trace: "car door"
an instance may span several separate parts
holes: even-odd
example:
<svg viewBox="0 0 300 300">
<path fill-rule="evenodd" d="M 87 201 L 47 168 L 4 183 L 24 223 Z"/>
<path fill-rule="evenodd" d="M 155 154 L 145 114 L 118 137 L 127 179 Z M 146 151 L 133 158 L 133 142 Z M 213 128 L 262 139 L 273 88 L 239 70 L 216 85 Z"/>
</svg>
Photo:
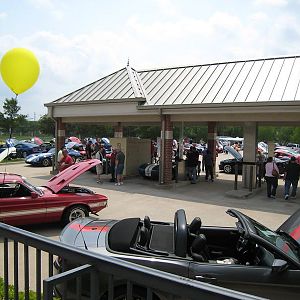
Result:
<svg viewBox="0 0 300 300">
<path fill-rule="evenodd" d="M 22 225 L 36 223 L 40 223 L 44 222 L 46 213 L 45 202 L 42 196 L 38 196 L 35 192 L 33 196 L 30 189 L 24 185 L 20 183 L 7 183 L 6 186 L 7 191 L 6 196 L 0 199 L 1 213 L 1 220 L 5 223 L 13 225 Z"/>
<path fill-rule="evenodd" d="M 281 272 L 276 272 L 272 271 L 272 267 L 258 266 L 250 266 L 234 264 L 210 263 L 204 263 L 192 262 L 190 265 L 190 278 L 196 280 L 213 284 L 227 288 L 271 299 L 290 299 L 288 300 L 299 299 L 300 289 L 300 270 L 290 270 L 288 269 Z"/>
</svg>

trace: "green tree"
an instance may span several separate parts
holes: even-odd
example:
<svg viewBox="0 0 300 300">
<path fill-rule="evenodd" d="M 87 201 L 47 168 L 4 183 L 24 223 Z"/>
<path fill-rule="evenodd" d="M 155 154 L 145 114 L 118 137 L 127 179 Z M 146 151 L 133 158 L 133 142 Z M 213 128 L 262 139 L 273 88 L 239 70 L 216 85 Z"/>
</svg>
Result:
<svg viewBox="0 0 300 300">
<path fill-rule="evenodd" d="M 39 130 L 42 134 L 46 134 L 54 136 L 55 134 L 55 121 L 51 118 L 46 115 L 43 115 L 38 121 L 38 126 Z"/>
<path fill-rule="evenodd" d="M 13 130 L 14 129 L 19 126 L 22 126 L 26 120 L 26 115 L 19 114 L 18 112 L 19 112 L 21 108 L 18 104 L 18 103 L 17 99 L 12 98 L 10 99 L 5 99 L 3 106 L 4 113 L 0 116 L 1 127 L 11 134 L 12 134 Z"/>
</svg>

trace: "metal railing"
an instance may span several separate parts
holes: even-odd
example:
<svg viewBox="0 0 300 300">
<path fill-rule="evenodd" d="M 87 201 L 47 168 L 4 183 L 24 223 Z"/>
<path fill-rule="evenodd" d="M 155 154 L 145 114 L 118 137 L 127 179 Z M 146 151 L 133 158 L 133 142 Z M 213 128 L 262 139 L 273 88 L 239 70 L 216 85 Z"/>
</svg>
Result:
<svg viewBox="0 0 300 300">
<path fill-rule="evenodd" d="M 4 300 L 9 300 L 9 284 L 13 283 L 14 299 L 19 299 L 19 292 L 23 291 L 25 300 L 29 300 L 29 290 L 35 285 L 36 299 L 53 300 L 53 292 L 57 285 L 62 285 L 61 299 L 115 299 L 116 284 L 123 282 L 124 292 L 124 297 L 119 299 L 136 299 L 134 295 L 136 287 L 142 287 L 144 295 L 138 299 L 162 299 L 156 295 L 164 295 L 168 299 L 242 299 L 263 299 L 257 297 L 200 282 L 157 270 L 138 265 L 122 260 L 102 255 L 89 251 L 71 246 L 0 222 L 0 234 L 2 246 L 0 251 L 3 255 L 3 261 L 0 265 L 0 275 L 3 271 L 4 285 Z M 54 275 L 53 262 L 57 257 L 61 257 L 62 267 L 66 260 L 73 263 L 77 266 Z M 88 286 L 88 296 L 83 297 L 83 277 L 89 275 Z M 72 279 L 74 292 L 70 293 L 68 285 Z M 30 279 L 34 281 L 30 287 Z M 23 253 L 21 249 L 23 245 Z"/>
</svg>

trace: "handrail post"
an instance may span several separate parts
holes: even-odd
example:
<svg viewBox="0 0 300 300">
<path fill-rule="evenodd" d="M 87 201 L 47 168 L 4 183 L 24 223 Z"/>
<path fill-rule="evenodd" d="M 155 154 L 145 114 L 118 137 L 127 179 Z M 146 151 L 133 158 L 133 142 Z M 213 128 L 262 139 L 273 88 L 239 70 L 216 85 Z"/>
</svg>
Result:
<svg viewBox="0 0 300 300">
<path fill-rule="evenodd" d="M 238 174 L 238 162 L 236 162 L 235 165 L 235 177 L 234 186 L 234 190 L 237 190 Z"/>
<path fill-rule="evenodd" d="M 252 192 L 253 186 L 253 165 L 251 165 L 250 168 L 249 184 L 249 191 Z"/>
</svg>

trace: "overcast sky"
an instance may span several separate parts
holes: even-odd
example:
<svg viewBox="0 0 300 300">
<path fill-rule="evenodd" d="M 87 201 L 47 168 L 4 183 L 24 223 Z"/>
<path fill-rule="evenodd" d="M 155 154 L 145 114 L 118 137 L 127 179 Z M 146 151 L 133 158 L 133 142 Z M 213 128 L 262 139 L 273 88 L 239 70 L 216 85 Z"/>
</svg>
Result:
<svg viewBox="0 0 300 300">
<path fill-rule="evenodd" d="M 40 64 L 41 71 L 37 83 L 29 90 L 18 96 L 18 100 L 23 114 L 27 114 L 29 119 L 38 118 L 47 112 L 44 103 L 50 102 L 78 88 L 125 67 L 129 58 L 130 66 L 138 70 L 163 67 L 178 66 L 259 58 L 295 55 L 300 55 L 300 0 L 126 0 L 0 0 L 0 58 L 9 50 L 15 47 L 24 47 L 34 52 Z M 0 79 L 1 112 L 4 99 L 15 96 Z"/>
</svg>

